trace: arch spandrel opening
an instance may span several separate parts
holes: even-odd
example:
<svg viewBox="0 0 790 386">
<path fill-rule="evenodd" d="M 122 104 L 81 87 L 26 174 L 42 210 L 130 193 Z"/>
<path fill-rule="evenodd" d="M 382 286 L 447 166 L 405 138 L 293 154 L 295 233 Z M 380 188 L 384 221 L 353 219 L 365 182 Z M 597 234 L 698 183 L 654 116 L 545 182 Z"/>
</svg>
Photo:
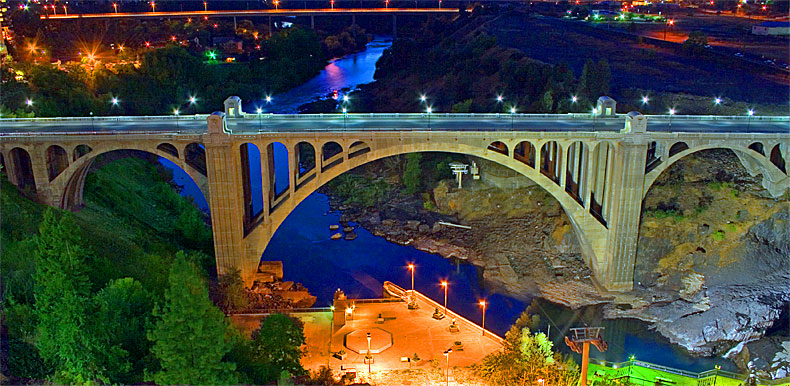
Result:
<svg viewBox="0 0 790 386">
<path fill-rule="evenodd" d="M 249 226 L 263 211 L 263 177 L 261 169 L 261 153 L 258 147 L 252 143 L 244 143 L 239 148 L 240 162 L 242 174 L 244 217 L 245 226 Z"/>
<path fill-rule="evenodd" d="M 73 161 L 75 161 L 92 151 L 92 149 L 90 146 L 83 144 L 76 146 L 73 151 Z"/>
<path fill-rule="evenodd" d="M 765 154 L 764 147 L 762 143 L 760 142 L 756 142 L 749 145 L 748 148 L 764 156 Z"/>
<path fill-rule="evenodd" d="M 53 180 L 64 170 L 69 166 L 68 153 L 61 147 L 57 145 L 52 145 L 47 148 L 46 153 L 47 170 L 49 181 Z"/>
<path fill-rule="evenodd" d="M 330 169 L 343 162 L 342 154 L 343 150 L 342 146 L 336 142 L 331 141 L 323 144 L 322 147 L 322 173 Z"/>
<path fill-rule="evenodd" d="M 174 157 L 178 159 L 179 155 L 177 148 L 173 145 L 169 143 L 162 143 L 157 146 L 157 149 Z"/>
<path fill-rule="evenodd" d="M 541 159 L 540 172 L 558 185 L 560 182 L 560 177 L 561 173 L 560 169 L 562 153 L 561 146 L 555 141 L 548 141 L 541 148 L 540 161 Z"/>
<path fill-rule="evenodd" d="M 670 158 L 678 154 L 679 153 L 689 149 L 689 146 L 684 142 L 676 142 L 670 147 L 669 152 L 669 156 Z"/>
<path fill-rule="evenodd" d="M 566 164 L 565 177 L 565 191 L 580 204 L 584 206 L 584 192 L 586 192 L 586 180 L 588 172 L 587 164 L 588 158 L 587 146 L 582 142 L 578 141 L 573 143 L 569 146 L 565 164 Z"/>
<path fill-rule="evenodd" d="M 203 175 L 207 175 L 206 156 L 205 145 L 198 143 L 189 143 L 185 148 L 185 162 Z"/>
<path fill-rule="evenodd" d="M 786 161 L 782 155 L 781 146 L 778 144 L 773 147 L 771 151 L 770 158 L 771 163 L 784 173 L 787 173 L 786 165 Z"/>
<path fill-rule="evenodd" d="M 314 146 L 308 142 L 299 142 L 294 148 L 293 150 L 296 156 L 296 163 L 294 172 L 295 176 L 295 189 L 300 189 L 305 184 L 312 180 L 316 175 L 315 171 L 316 169 L 316 156 Z"/>
<path fill-rule="evenodd" d="M 533 144 L 528 141 L 521 141 L 514 149 L 514 158 L 530 167 L 535 168 L 535 148 Z"/>
<path fill-rule="evenodd" d="M 365 154 L 371 151 L 370 146 L 366 143 L 362 141 L 355 141 L 349 148 L 349 159 Z"/>
<path fill-rule="evenodd" d="M 9 158 L 8 163 L 12 166 L 8 175 L 12 183 L 16 185 L 20 190 L 29 192 L 34 195 L 36 192 L 35 180 L 32 167 L 32 162 L 29 154 L 25 149 L 19 148 L 14 148 L 9 153 Z"/>
<path fill-rule="evenodd" d="M 614 160 L 614 146 L 607 142 L 602 142 L 597 144 L 590 158 L 590 166 L 588 170 L 592 178 L 592 184 L 590 187 L 590 201 L 588 205 L 590 214 L 601 222 L 605 226 L 607 226 L 608 217 L 609 201 L 611 177 Z"/>
<path fill-rule="evenodd" d="M 658 147 L 658 143 L 656 141 L 652 141 L 648 143 L 645 168 L 645 173 L 649 173 L 652 170 L 659 166 L 662 162 L 659 151 Z"/>
<path fill-rule="evenodd" d="M 508 148 L 506 144 L 500 141 L 496 141 L 489 144 L 488 149 L 489 150 L 502 154 L 506 156 L 509 156 L 509 152 Z"/>
</svg>

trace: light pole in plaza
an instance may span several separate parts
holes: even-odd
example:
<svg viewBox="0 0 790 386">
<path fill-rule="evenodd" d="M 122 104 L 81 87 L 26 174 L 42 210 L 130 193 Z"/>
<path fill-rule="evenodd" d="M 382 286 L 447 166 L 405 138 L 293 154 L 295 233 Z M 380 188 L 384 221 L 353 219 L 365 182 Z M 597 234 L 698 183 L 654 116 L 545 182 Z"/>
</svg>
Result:
<svg viewBox="0 0 790 386">
<path fill-rule="evenodd" d="M 486 308 L 487 304 L 485 300 L 481 300 L 480 299 L 479 304 L 482 308 L 482 334 L 484 337 L 485 333 L 485 320 Z"/>
<path fill-rule="evenodd" d="M 366 336 L 367 340 L 367 350 L 365 358 L 366 363 L 367 362 L 369 369 L 369 377 L 371 374 L 371 365 L 372 361 L 371 348 L 371 334 L 369 331 Z"/>
<path fill-rule="evenodd" d="M 452 348 L 448 348 L 443 354 L 445 355 L 446 359 L 446 385 L 450 386 L 449 385 L 449 355 L 452 351 Z"/>
<path fill-rule="evenodd" d="M 446 281 L 441 281 L 441 285 L 444 289 L 444 313 L 445 317 L 447 313 L 447 298 L 448 286 L 448 282 Z"/>
</svg>

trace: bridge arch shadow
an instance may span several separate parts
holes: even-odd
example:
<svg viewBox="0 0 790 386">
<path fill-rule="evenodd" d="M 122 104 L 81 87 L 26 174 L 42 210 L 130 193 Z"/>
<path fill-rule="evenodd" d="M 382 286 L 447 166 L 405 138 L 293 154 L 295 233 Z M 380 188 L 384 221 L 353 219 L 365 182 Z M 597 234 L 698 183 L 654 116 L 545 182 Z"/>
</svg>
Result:
<svg viewBox="0 0 790 386">
<path fill-rule="evenodd" d="M 686 157 L 701 151 L 716 149 L 730 150 L 736 155 L 742 165 L 750 175 L 763 174 L 763 185 L 772 195 L 777 196 L 782 192 L 790 188 L 790 179 L 787 174 L 781 149 L 781 144 L 774 145 L 768 158 L 759 150 L 763 149 L 763 143 L 753 143 L 747 146 L 724 146 L 716 144 L 695 146 L 691 148 L 683 142 L 677 142 L 670 149 L 669 158 L 647 173 L 645 177 L 643 192 L 644 198 L 662 173 L 670 168 L 673 164 Z M 683 150 L 678 150 L 673 154 L 672 149 L 680 144 Z"/>
<path fill-rule="evenodd" d="M 59 207 L 68 210 L 78 210 L 84 206 L 84 192 L 85 180 L 96 165 L 96 161 L 100 156 L 109 157 L 122 152 L 128 152 L 122 158 L 145 154 L 163 158 L 185 173 L 201 193 L 207 202 L 209 200 L 206 175 L 187 165 L 182 159 L 174 157 L 168 152 L 157 149 L 147 149 L 143 147 L 126 146 L 121 148 L 103 148 L 93 149 L 76 160 L 51 181 L 51 189 Z"/>
</svg>

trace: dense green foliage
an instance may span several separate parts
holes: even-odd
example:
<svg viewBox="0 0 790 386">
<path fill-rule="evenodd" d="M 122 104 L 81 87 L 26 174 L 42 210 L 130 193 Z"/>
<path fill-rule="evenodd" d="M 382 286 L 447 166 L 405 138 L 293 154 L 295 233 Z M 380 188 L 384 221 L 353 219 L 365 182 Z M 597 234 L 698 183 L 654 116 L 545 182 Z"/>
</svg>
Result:
<svg viewBox="0 0 790 386">
<path fill-rule="evenodd" d="M 222 360 L 233 346 L 226 331 L 230 328 L 223 313 L 209 301 L 207 286 L 196 268 L 183 253 L 179 252 L 172 264 L 169 276 L 169 287 L 164 294 L 164 305 L 155 307 L 153 313 L 157 320 L 148 337 L 154 344 L 151 350 L 160 363 L 161 369 L 151 375 L 150 379 L 162 385 L 177 384 L 206 385 L 223 384 L 231 384 L 236 382 L 235 364 Z"/>
<path fill-rule="evenodd" d="M 289 374 L 299 376 L 307 373 L 300 363 L 303 353 L 300 348 L 305 342 L 305 337 L 303 331 L 303 324 L 297 319 L 281 314 L 273 314 L 263 319 L 258 330 L 253 332 L 251 346 L 256 358 L 267 368 L 266 377 L 268 381 L 275 380 L 282 372 L 287 371 Z"/>
<path fill-rule="evenodd" d="M 353 173 L 345 173 L 330 181 L 328 185 L 334 195 L 338 196 L 347 204 L 359 204 L 365 206 L 372 206 L 383 201 L 386 196 L 390 193 L 393 187 L 381 178 L 377 179 L 368 177 Z"/>
<path fill-rule="evenodd" d="M 488 355 L 475 367 L 478 374 L 489 382 L 498 385 L 527 384 L 533 385 L 538 384 L 537 379 L 543 379 L 546 385 L 568 385 L 578 383 L 579 367 L 569 358 L 563 358 L 560 354 L 553 351 L 553 345 L 544 333 L 532 333 L 531 328 L 535 328 L 539 321 L 536 315 L 531 315 L 529 309 L 523 313 L 506 334 L 504 349 Z"/>
<path fill-rule="evenodd" d="M 37 248 L 35 253 L 36 269 L 34 276 L 35 282 L 35 313 L 38 319 L 38 332 L 37 347 L 43 360 L 54 368 L 56 382 L 69 383 L 83 383 L 103 378 L 102 371 L 98 364 L 97 355 L 101 349 L 95 336 L 89 333 L 88 301 L 90 293 L 90 284 L 86 273 L 88 253 L 76 231 L 76 227 L 71 216 L 67 214 L 58 219 L 54 209 L 45 212 L 36 241 Z"/>
<path fill-rule="evenodd" d="M 155 115 L 172 114 L 177 108 L 181 114 L 204 113 L 220 109 L 225 98 L 235 94 L 246 100 L 261 100 L 265 95 L 286 90 L 305 81 L 319 72 L 326 62 L 320 41 L 313 31 L 295 28 L 279 32 L 261 44 L 261 58 L 238 64 L 220 64 L 206 59 L 202 52 L 191 52 L 181 46 L 173 45 L 144 52 L 140 59 L 139 68 L 130 63 L 107 66 L 100 63 L 90 66 L 70 62 L 61 68 L 48 64 L 15 63 L 13 68 L 4 68 L 0 73 L 0 85 L 4 91 L 0 96 L 0 111 L 4 116 L 34 113 L 38 116 L 86 116 L 92 113 L 96 115 Z M 27 82 L 17 81 L 15 69 L 20 71 Z M 31 107 L 24 106 L 27 97 L 35 101 Z M 189 104 L 190 96 L 198 97 L 198 104 Z M 109 102 L 115 96 L 121 101 L 117 106 Z"/>
<path fill-rule="evenodd" d="M 402 179 L 406 194 L 415 194 L 420 189 L 421 183 L 421 165 L 422 153 L 410 153 L 405 155 L 406 161 Z"/>
</svg>

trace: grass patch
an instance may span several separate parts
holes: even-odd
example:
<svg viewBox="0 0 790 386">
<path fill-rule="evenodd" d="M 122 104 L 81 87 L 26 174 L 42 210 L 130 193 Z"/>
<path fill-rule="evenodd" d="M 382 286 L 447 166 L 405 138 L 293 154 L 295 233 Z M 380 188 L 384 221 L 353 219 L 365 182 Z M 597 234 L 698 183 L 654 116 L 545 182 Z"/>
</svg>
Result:
<svg viewBox="0 0 790 386">
<path fill-rule="evenodd" d="M 713 239 L 716 241 L 721 241 L 725 239 L 725 232 L 722 230 L 718 230 L 712 234 Z"/>
<path fill-rule="evenodd" d="M 650 215 L 657 219 L 663 219 L 668 218 L 673 220 L 677 222 L 684 220 L 685 218 L 681 212 L 673 209 L 667 210 L 656 209 L 656 210 L 647 211 Z"/>
</svg>

